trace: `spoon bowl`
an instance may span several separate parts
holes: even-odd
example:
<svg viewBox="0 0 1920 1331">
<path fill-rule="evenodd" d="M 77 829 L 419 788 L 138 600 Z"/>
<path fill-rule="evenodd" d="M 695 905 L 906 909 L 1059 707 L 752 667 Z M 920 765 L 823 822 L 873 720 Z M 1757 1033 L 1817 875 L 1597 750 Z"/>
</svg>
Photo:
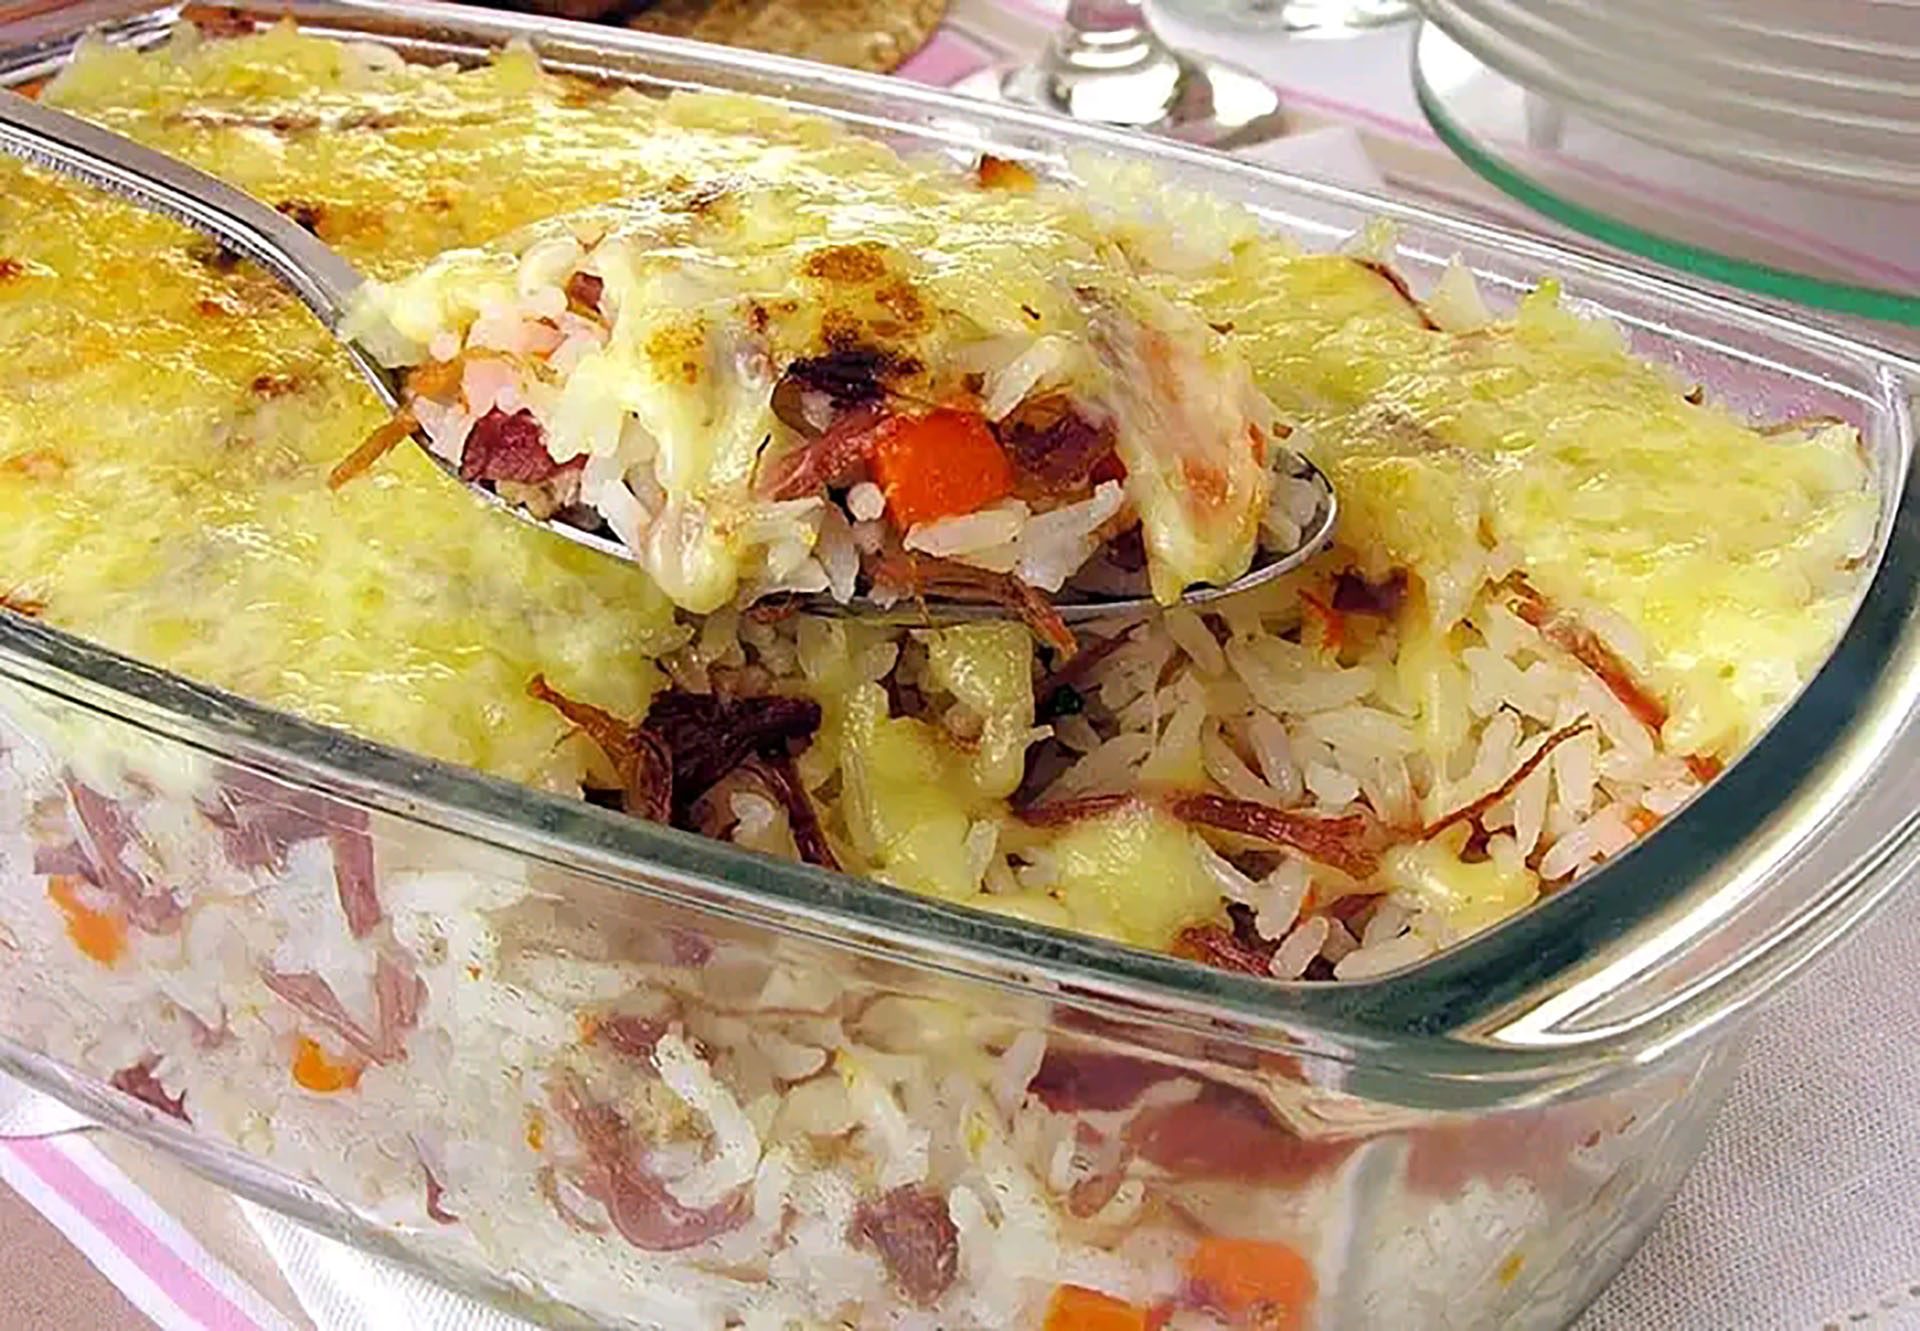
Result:
<svg viewBox="0 0 1920 1331">
<path fill-rule="evenodd" d="M 391 411 L 402 407 L 402 391 L 397 377 L 342 331 L 365 279 L 354 266 L 295 221 L 240 190 L 192 166 L 90 122 L 10 92 L 0 91 L 0 152 L 113 193 L 139 207 L 172 218 L 263 267 L 293 292 L 340 342 L 360 374 Z M 1180 604 L 1201 605 L 1246 591 L 1298 568 L 1326 548 L 1334 533 L 1338 504 L 1330 481 L 1310 460 L 1296 454 L 1292 479 L 1312 484 L 1317 503 L 1295 546 L 1288 550 L 1257 549 L 1249 570 L 1226 584 L 1189 586 L 1178 599 Z M 863 593 L 843 603 L 819 593 L 801 598 L 804 610 L 883 622 L 941 623 L 1006 617 L 1006 607 L 932 595 L 885 604 Z M 504 513 L 607 556 L 634 564 L 634 552 L 614 537 L 555 518 L 541 519 L 477 481 L 462 479 L 457 465 L 433 450 L 417 430 L 412 440 L 450 478 Z M 1148 595 L 1105 596 L 1070 590 L 1050 599 L 1063 623 L 1145 614 L 1160 605 Z"/>
</svg>

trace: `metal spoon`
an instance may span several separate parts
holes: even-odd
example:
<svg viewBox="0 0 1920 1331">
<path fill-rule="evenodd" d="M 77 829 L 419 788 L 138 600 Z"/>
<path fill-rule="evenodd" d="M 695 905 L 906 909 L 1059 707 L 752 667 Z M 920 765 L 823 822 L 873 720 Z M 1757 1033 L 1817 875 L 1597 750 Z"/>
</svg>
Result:
<svg viewBox="0 0 1920 1331">
<path fill-rule="evenodd" d="M 344 347 L 358 370 L 390 410 L 402 405 L 397 377 L 339 332 L 365 278 L 351 264 L 290 218 L 209 174 L 92 123 L 9 92 L 0 92 L 0 152 L 98 187 L 209 236 L 268 270 L 304 302 Z M 1259 550 L 1247 573 L 1222 586 L 1190 586 L 1180 598 L 1184 604 L 1202 604 L 1250 589 L 1300 566 L 1330 543 L 1338 505 L 1330 483 L 1318 468 L 1301 456 L 1295 477 L 1314 483 L 1320 503 L 1297 548 L 1286 552 Z M 809 611 L 887 621 L 929 622 L 1004 617 L 1005 607 L 929 597 L 891 608 L 860 595 L 844 606 L 823 595 L 807 598 Z M 482 499 L 517 518 L 606 555 L 633 563 L 633 552 L 617 540 L 556 520 L 540 520 L 476 482 L 461 481 L 457 467 L 436 453 L 416 434 L 415 441 L 442 470 Z M 1071 623 L 1148 612 L 1157 606 L 1149 597 L 1107 597 L 1076 593 L 1053 599 L 1062 619 Z"/>
</svg>

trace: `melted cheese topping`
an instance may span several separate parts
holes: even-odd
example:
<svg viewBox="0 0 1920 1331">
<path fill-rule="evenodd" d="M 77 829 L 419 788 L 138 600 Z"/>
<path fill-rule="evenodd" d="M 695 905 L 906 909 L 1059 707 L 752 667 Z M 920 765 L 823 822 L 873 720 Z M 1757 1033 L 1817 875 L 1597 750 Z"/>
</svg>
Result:
<svg viewBox="0 0 1920 1331">
<path fill-rule="evenodd" d="M 561 286 L 576 269 L 599 279 L 609 337 L 562 373 L 534 361 L 518 388 L 557 460 L 591 459 L 582 497 L 609 515 L 633 510 L 629 494 L 599 495 L 607 479 L 659 496 L 622 536 L 676 605 L 704 614 L 768 583 L 769 551 L 813 546 L 809 508 L 768 504 L 755 497 L 756 467 L 800 444 L 769 408 L 775 378 L 795 360 L 859 351 L 876 358 L 895 404 L 973 404 L 988 372 L 1048 342 L 1055 368 L 1039 389 L 1067 392 L 1085 414 L 1112 422 L 1129 498 L 1140 515 L 1154 594 L 1169 604 L 1190 584 L 1227 582 L 1246 571 L 1270 496 L 1269 435 L 1276 419 L 1237 353 L 1190 309 L 1146 290 L 1125 251 L 1099 229 L 1080 203 L 1059 192 L 985 188 L 948 167 L 918 170 L 877 146 L 833 137 L 799 150 L 762 153 L 714 165 L 680 160 L 621 204 L 557 218 L 489 248 L 453 251 L 402 281 L 369 283 L 348 330 L 389 364 L 413 366 L 472 342 L 476 328 L 562 304 Z M 686 118 L 710 113 L 707 97 L 650 103 L 627 97 L 635 116 L 663 122 L 653 134 L 684 147 Z"/>
<path fill-rule="evenodd" d="M 1524 301 L 1516 319 L 1461 333 L 1429 329 L 1383 277 L 1343 256 L 1305 256 L 1280 265 L 1243 248 L 1227 270 L 1181 288 L 1215 319 L 1231 321 L 1264 390 L 1308 431 L 1302 446 L 1331 476 L 1342 507 L 1340 544 L 1375 577 L 1401 566 L 1419 574 L 1433 618 L 1445 626 L 1461 618 L 1489 574 L 1514 566 L 1552 603 L 1601 633 L 1669 709 L 1663 737 L 1671 752 L 1731 754 L 1786 703 L 1831 647 L 1858 592 L 1857 561 L 1871 547 L 1879 506 L 1857 433 L 1844 426 L 1766 437 L 1714 405 L 1694 405 L 1669 374 L 1632 358 L 1614 328 L 1569 313 L 1550 282 Z"/>
<path fill-rule="evenodd" d="M 344 492 L 329 493 L 325 474 L 384 414 L 327 334 L 268 276 L 223 262 L 211 246 L 176 225 L 7 162 L 0 169 L 0 291 L 0 592 L 45 603 L 48 620 L 128 653 L 324 723 L 554 789 L 576 790 L 582 757 L 556 714 L 524 693 L 532 674 L 626 715 L 642 709 L 660 680 L 651 659 L 682 639 L 665 599 L 631 570 L 490 513 L 410 451 Z M 201 44 L 178 60 L 92 47 L 47 96 L 317 217 L 321 234 L 367 268 L 403 265 L 608 187 L 589 161 L 624 130 L 613 115 L 564 103 L 563 90 L 515 60 L 463 77 L 425 69 L 383 74 L 340 46 L 276 31 L 251 40 Z M 567 161 L 509 168 L 530 143 L 571 144 Z M 330 129 L 357 116 L 390 129 Z M 515 190 L 484 188 L 512 175 Z"/>
</svg>

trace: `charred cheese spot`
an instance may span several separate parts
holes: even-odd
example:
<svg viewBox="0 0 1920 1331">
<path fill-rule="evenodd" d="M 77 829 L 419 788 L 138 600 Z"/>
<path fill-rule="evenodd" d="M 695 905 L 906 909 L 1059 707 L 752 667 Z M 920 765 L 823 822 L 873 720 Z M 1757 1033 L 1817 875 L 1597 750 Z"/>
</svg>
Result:
<svg viewBox="0 0 1920 1331">
<path fill-rule="evenodd" d="M 915 329 L 928 323 L 928 311 L 919 293 L 909 281 L 897 279 L 880 287 L 875 293 L 874 299 L 897 319 L 904 329 Z"/>
<path fill-rule="evenodd" d="M 874 284 L 888 276 L 890 269 L 885 246 L 872 241 L 856 245 L 835 245 L 816 251 L 807 257 L 802 266 L 802 271 L 805 275 L 831 282 L 849 284 Z"/>
<path fill-rule="evenodd" d="M 302 199 L 288 199 L 276 203 L 275 209 L 314 235 L 320 236 L 326 208 L 320 203 Z"/>
<path fill-rule="evenodd" d="M 287 374 L 264 373 L 255 377 L 249 386 L 253 393 L 264 398 L 273 398 L 285 396 L 297 392 L 301 385 L 300 379 L 296 376 Z"/>
<path fill-rule="evenodd" d="M 825 346 L 835 352 L 856 354 L 869 351 L 864 323 L 856 315 L 845 309 L 831 308 L 822 313 L 820 337 Z"/>
<path fill-rule="evenodd" d="M 706 331 L 703 325 L 696 322 L 669 324 L 656 328 L 646 343 L 645 352 L 655 371 L 662 379 L 677 380 L 688 385 L 698 385 L 703 375 L 707 352 Z"/>
</svg>

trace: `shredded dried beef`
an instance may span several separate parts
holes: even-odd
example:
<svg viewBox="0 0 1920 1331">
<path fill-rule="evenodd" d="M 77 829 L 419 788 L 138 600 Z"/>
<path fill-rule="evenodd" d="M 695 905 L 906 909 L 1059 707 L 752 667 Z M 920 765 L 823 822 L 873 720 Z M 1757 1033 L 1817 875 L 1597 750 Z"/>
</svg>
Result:
<svg viewBox="0 0 1920 1331">
<path fill-rule="evenodd" d="M 755 755 L 744 762 L 741 770 L 751 772 L 786 811 L 795 846 L 804 861 L 823 868 L 839 869 L 838 862 L 791 758 L 784 756 L 769 758 Z"/>
<path fill-rule="evenodd" d="M 659 737 L 640 726 L 633 726 L 603 709 L 569 698 L 551 687 L 543 676 L 535 676 L 528 686 L 528 695 L 553 707 L 569 721 L 580 728 L 605 755 L 621 782 L 619 807 L 628 814 L 663 823 L 671 818 L 672 757 Z"/>
<path fill-rule="evenodd" d="M 777 459 L 765 470 L 763 488 L 770 498 L 780 500 L 803 497 L 823 488 L 850 483 L 863 470 L 875 437 L 888 418 L 883 408 L 868 402 L 843 411 L 826 430 L 801 447 Z"/>
<path fill-rule="evenodd" d="M 185 1093 L 170 1097 L 154 1072 L 160 1061 L 160 1055 L 151 1055 L 112 1074 L 108 1082 L 112 1087 L 182 1122 L 191 1122 L 185 1110 Z"/>
<path fill-rule="evenodd" d="M 538 676 L 529 685 L 530 695 L 553 706 L 588 734 L 618 772 L 624 786 L 623 811 L 687 830 L 698 830 L 693 807 L 718 782 L 742 766 L 786 809 L 797 849 L 808 862 L 830 869 L 839 866 L 791 760 L 815 734 L 821 722 L 821 708 L 812 700 L 775 695 L 730 697 L 671 689 L 656 695 L 644 719 L 636 725 L 561 694 Z"/>
<path fill-rule="evenodd" d="M 916 597 L 935 597 L 977 604 L 999 604 L 1016 614 L 1042 644 L 1052 649 L 1061 663 L 1071 659 L 1079 652 L 1077 640 L 1052 602 L 1038 589 L 1016 577 L 959 562 L 892 548 L 866 558 L 865 569 L 876 588 L 883 588 Z"/>
<path fill-rule="evenodd" d="M 598 316 L 600 312 L 600 304 L 604 289 L 604 281 L 596 275 L 576 270 L 568 279 L 564 290 L 570 306 L 578 311 Z"/>
<path fill-rule="evenodd" d="M 1239 929 L 1211 922 L 1186 927 L 1175 939 L 1173 954 L 1222 970 L 1261 976 L 1269 974 L 1272 957 L 1278 946 L 1277 942 L 1247 936 Z"/>
<path fill-rule="evenodd" d="M 1116 434 L 1111 424 L 1095 424 L 1078 412 L 1066 394 L 1049 394 L 1024 401 L 996 426 L 996 435 L 1024 479 L 1033 483 L 1030 488 L 1050 493 L 1067 494 L 1087 489 L 1100 466 L 1115 454 Z"/>
<path fill-rule="evenodd" d="M 793 745 L 808 742 L 821 723 L 820 705 L 808 699 L 773 696 L 728 699 L 674 689 L 655 696 L 642 727 L 660 739 L 671 756 L 674 815 L 680 820 L 702 794 L 752 756 L 786 758 Z"/>
<path fill-rule="evenodd" d="M 1218 1178 L 1249 1182 L 1297 1183 L 1335 1165 L 1355 1148 L 1355 1141 L 1335 1138 L 1305 1139 L 1277 1120 L 1266 1106 L 1243 1090 L 1210 1082 L 1191 1100 L 1146 1107 L 1132 1118 L 1123 1131 L 1126 1143 L 1140 1158 L 1182 1179 Z"/>
<path fill-rule="evenodd" d="M 1130 1056 L 1058 1044 L 1049 1046 L 1041 1064 L 1026 1089 L 1048 1109 L 1060 1113 L 1117 1111 L 1131 1107 L 1148 1088 L 1182 1074 L 1178 1067 L 1148 1061 Z"/>
<path fill-rule="evenodd" d="M 861 1203 L 853 1216 L 850 1237 L 878 1252 L 896 1286 L 913 1302 L 927 1307 L 937 1301 L 953 1283 L 958 1273 L 958 1233 L 944 1196 L 909 1183 Z"/>
<path fill-rule="evenodd" d="M 584 1085 L 567 1073 L 549 1087 L 550 1102 L 577 1139 L 585 1162 L 574 1182 L 584 1193 L 602 1203 L 615 1229 L 633 1246 L 647 1252 L 672 1252 L 694 1247 L 738 1227 L 750 1215 L 745 1192 L 737 1191 L 706 1208 L 688 1207 L 675 1198 L 662 1179 L 645 1166 L 640 1148 L 625 1118 L 610 1106 L 590 1099 Z"/>
<path fill-rule="evenodd" d="M 530 410 L 522 409 L 509 415 L 495 407 L 475 422 L 464 446 L 458 473 L 463 481 L 487 480 L 539 484 L 565 471 L 583 466 L 584 459 L 575 459 L 563 464 L 555 461 L 545 446 L 544 431 Z"/>
</svg>

